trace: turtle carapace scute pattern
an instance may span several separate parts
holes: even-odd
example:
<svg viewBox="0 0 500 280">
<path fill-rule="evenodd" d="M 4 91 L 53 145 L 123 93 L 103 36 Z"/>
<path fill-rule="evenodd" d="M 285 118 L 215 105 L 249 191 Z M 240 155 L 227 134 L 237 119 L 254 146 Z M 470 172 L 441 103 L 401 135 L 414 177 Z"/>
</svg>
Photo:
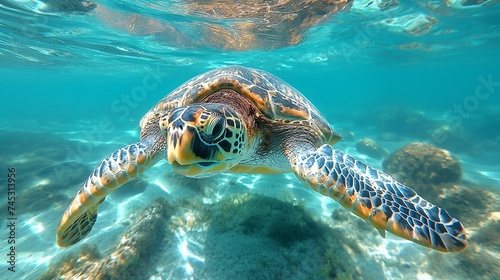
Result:
<svg viewBox="0 0 500 280">
<path fill-rule="evenodd" d="M 292 172 L 306 185 L 323 195 L 334 199 L 344 207 L 371 224 L 384 236 L 385 231 L 442 252 L 458 252 L 467 247 L 464 226 L 445 210 L 428 202 L 411 189 L 395 180 L 389 175 L 375 169 L 332 147 L 341 137 L 314 106 L 298 91 L 279 78 L 265 71 L 238 66 L 230 66 L 213 70 L 195 77 L 180 86 L 157 103 L 140 121 L 141 133 L 140 140 L 117 150 L 106 157 L 92 172 L 64 213 L 56 232 L 56 243 L 62 247 L 71 246 L 87 236 L 96 222 L 98 208 L 108 194 L 133 179 L 161 160 L 167 160 L 177 173 L 192 177 L 205 177 L 224 172 L 266 174 Z"/>
</svg>

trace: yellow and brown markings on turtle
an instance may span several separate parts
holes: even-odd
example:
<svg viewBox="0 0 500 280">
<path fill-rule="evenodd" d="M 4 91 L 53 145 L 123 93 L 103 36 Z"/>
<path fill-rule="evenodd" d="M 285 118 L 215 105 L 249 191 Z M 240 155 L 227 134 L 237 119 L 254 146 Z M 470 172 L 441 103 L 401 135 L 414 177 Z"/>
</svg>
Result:
<svg viewBox="0 0 500 280">
<path fill-rule="evenodd" d="M 260 113 L 264 114 L 268 118 L 283 124 L 298 125 L 312 128 L 321 139 L 326 143 L 332 144 L 338 141 L 340 137 L 332 131 L 329 124 L 324 122 L 323 118 L 316 113 L 317 109 L 293 88 L 275 77 L 267 75 L 266 73 L 253 70 L 247 71 L 235 70 L 230 72 L 226 71 L 217 71 L 213 72 L 209 75 L 202 75 L 194 78 L 175 90 L 161 101 L 149 112 L 145 115 L 141 121 L 141 128 L 148 122 L 155 122 L 161 115 L 161 113 L 182 106 L 199 102 L 209 95 L 221 89 L 231 89 L 243 95 L 256 106 Z"/>
</svg>

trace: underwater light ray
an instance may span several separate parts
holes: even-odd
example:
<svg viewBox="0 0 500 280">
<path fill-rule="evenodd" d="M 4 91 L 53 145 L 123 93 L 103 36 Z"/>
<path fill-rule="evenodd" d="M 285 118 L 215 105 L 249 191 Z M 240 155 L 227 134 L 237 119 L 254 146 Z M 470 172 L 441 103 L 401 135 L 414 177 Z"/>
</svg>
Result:
<svg viewBox="0 0 500 280">
<path fill-rule="evenodd" d="M 155 185 L 159 187 L 165 192 L 169 194 L 170 194 L 170 191 L 159 181 L 155 181 L 154 184 Z"/>
<path fill-rule="evenodd" d="M 205 262 L 205 259 L 193 253 L 188 247 L 191 243 L 201 248 L 203 248 L 203 246 L 199 243 L 192 240 L 187 236 L 186 232 L 182 229 L 178 229 L 176 233 L 176 238 L 178 239 L 179 243 L 178 248 L 183 258 L 186 262 L 189 262 L 189 259 L 193 259 L 200 262 Z"/>
<path fill-rule="evenodd" d="M 36 221 L 35 217 L 31 217 L 33 218 L 28 219 L 25 223 L 29 228 L 31 231 L 37 234 L 41 233 L 45 228 L 43 224 L 43 223 Z"/>
</svg>

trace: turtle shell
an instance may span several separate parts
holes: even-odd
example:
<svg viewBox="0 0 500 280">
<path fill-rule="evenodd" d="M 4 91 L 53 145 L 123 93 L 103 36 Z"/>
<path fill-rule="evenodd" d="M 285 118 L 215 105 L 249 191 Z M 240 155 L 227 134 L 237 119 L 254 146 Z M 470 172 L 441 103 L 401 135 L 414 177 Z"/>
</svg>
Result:
<svg viewBox="0 0 500 280">
<path fill-rule="evenodd" d="M 310 125 L 319 135 L 322 143 L 334 144 L 341 138 L 314 106 L 298 91 L 279 78 L 265 71 L 238 66 L 230 66 L 213 70 L 192 78 L 174 90 L 160 101 L 143 117 L 140 124 L 142 129 L 149 122 L 171 109 L 198 102 L 210 94 L 223 89 L 232 89 L 248 98 L 267 118 L 292 124 Z"/>
</svg>

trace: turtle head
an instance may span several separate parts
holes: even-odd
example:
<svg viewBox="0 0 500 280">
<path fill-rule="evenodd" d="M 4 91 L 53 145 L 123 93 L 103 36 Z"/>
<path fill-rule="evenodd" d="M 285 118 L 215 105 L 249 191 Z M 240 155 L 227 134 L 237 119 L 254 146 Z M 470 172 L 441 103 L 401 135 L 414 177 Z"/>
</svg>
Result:
<svg viewBox="0 0 500 280">
<path fill-rule="evenodd" d="M 229 106 L 216 103 L 193 104 L 177 108 L 162 116 L 160 120 L 160 127 L 167 140 L 168 161 L 177 173 L 192 177 L 205 177 L 225 171 L 237 165 L 248 146 L 245 126 L 239 115 Z"/>
</svg>

